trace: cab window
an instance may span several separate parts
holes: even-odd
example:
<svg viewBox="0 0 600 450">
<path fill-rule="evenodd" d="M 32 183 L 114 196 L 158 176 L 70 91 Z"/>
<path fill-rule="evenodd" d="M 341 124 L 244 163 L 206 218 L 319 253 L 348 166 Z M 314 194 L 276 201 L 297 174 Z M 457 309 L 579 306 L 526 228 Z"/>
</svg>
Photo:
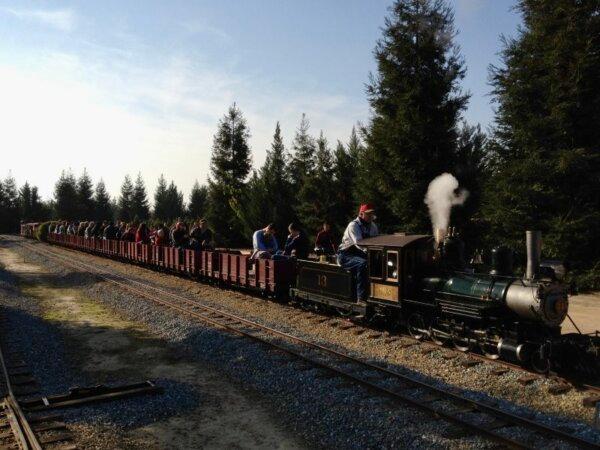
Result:
<svg viewBox="0 0 600 450">
<path fill-rule="evenodd" d="M 387 274 L 386 275 L 388 280 L 398 280 L 398 252 L 394 251 L 388 251 L 387 254 L 386 270 Z"/>
<path fill-rule="evenodd" d="M 371 278 L 379 278 L 379 279 L 383 278 L 383 250 L 369 250 L 369 274 Z"/>
</svg>

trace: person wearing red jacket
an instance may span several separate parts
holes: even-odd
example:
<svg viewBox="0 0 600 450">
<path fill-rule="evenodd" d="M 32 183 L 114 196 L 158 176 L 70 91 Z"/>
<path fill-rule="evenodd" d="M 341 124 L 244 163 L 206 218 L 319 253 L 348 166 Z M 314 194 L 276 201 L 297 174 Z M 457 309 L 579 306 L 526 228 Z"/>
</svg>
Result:
<svg viewBox="0 0 600 450">
<path fill-rule="evenodd" d="M 150 235 L 149 230 L 147 226 L 143 221 L 139 226 L 136 232 L 135 237 L 135 241 L 136 243 L 147 244 L 150 242 Z"/>
<path fill-rule="evenodd" d="M 324 222 L 321 229 L 318 233 L 316 238 L 315 247 L 315 252 L 319 255 L 331 255 L 336 253 L 337 249 L 335 244 L 330 230 L 330 226 L 328 222 Z"/>
</svg>

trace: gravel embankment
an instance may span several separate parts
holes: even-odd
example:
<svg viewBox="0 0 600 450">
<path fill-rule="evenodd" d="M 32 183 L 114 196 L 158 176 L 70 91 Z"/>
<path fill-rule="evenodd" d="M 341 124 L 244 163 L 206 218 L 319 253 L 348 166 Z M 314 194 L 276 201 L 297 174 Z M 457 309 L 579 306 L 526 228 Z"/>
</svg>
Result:
<svg viewBox="0 0 600 450">
<path fill-rule="evenodd" d="M 478 439 L 446 439 L 439 436 L 451 434 L 447 427 L 413 413 L 393 408 L 354 387 L 341 387 L 337 381 L 315 378 L 315 371 L 298 371 L 284 359 L 273 365 L 273 357 L 257 346 L 189 321 L 128 294 L 119 293 L 114 287 L 97 283 L 88 288 L 90 296 L 97 298 L 135 320 L 143 321 L 163 337 L 186 346 L 200 358 L 232 375 L 243 379 L 256 389 L 272 398 L 283 414 L 288 415 L 292 424 L 312 441 L 320 442 L 325 446 L 395 446 L 413 442 L 414 446 L 476 446 L 481 444 Z M 599 434 L 580 419 L 590 420 L 592 410 L 581 407 L 581 394 L 576 392 L 553 396 L 546 393 L 548 381 L 542 380 L 524 388 L 515 381 L 522 373 L 510 372 L 500 377 L 491 375 L 492 365 L 483 364 L 467 369 L 460 364 L 460 358 L 446 360 L 442 349 L 423 356 L 418 347 L 399 348 L 397 344 L 383 342 L 382 338 L 368 338 L 376 332 L 369 330 L 357 336 L 354 331 L 319 323 L 313 314 L 299 313 L 288 306 L 273 303 L 237 292 L 225 291 L 183 279 L 83 254 L 54 249 L 66 255 L 99 264 L 151 283 L 271 326 L 386 364 L 391 368 L 441 385 L 458 387 L 469 396 L 568 430 L 575 430 L 581 435 L 600 442 Z M 67 279 L 80 276 L 46 261 L 44 257 L 29 256 L 33 260 L 65 275 Z M 357 411 L 356 403 L 364 405 Z"/>
</svg>

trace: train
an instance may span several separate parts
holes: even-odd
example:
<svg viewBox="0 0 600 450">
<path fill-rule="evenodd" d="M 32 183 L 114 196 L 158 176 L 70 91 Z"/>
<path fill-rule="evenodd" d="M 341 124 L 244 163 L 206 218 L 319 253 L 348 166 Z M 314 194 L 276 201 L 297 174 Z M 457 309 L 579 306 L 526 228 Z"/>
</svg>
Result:
<svg viewBox="0 0 600 450">
<path fill-rule="evenodd" d="M 190 277 L 226 288 L 242 289 L 265 297 L 333 311 L 344 316 L 385 322 L 385 326 L 405 329 L 414 339 L 427 340 L 441 346 L 452 346 L 463 352 L 477 351 L 489 358 L 510 361 L 543 373 L 554 371 L 586 379 L 600 376 L 600 338 L 596 336 L 561 333 L 561 325 L 568 315 L 569 306 L 568 287 L 561 279 L 562 268 L 540 262 L 541 238 L 539 232 L 526 232 L 527 269 L 523 277 L 513 276 L 512 252 L 504 247 L 495 247 L 491 253 L 491 271 L 478 273 L 464 262 L 464 244 L 455 233 L 437 229 L 433 235 L 400 233 L 366 238 L 358 243 L 366 251 L 370 289 L 367 301 L 357 301 L 353 275 L 333 262 L 324 260 L 276 259 L 251 259 L 250 255 L 228 250 L 196 250 L 51 233 L 46 238 L 48 243 Z M 21 236 L 33 237 L 38 224 L 22 224 Z"/>
</svg>

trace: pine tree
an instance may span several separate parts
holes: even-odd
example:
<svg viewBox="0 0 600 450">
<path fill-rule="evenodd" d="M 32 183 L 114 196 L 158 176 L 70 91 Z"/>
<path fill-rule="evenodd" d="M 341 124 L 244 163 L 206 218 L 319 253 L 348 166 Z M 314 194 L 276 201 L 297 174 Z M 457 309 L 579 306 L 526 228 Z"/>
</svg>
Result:
<svg viewBox="0 0 600 450">
<path fill-rule="evenodd" d="M 273 222 L 280 235 L 284 234 L 289 224 L 296 219 L 294 208 L 297 201 L 288 173 L 288 163 L 289 157 L 286 153 L 279 122 L 277 122 L 270 151 L 268 149 L 265 162 L 259 173 L 261 185 L 256 180 L 253 184 L 253 203 L 262 202 L 266 208 L 264 215 L 257 218 L 257 221 L 253 224 L 254 228 Z"/>
<path fill-rule="evenodd" d="M 468 201 L 460 208 L 453 208 L 451 212 L 451 223 L 461 231 L 463 235 L 469 237 L 465 241 L 467 254 L 472 254 L 472 251 L 481 247 L 483 238 L 490 234 L 481 214 L 481 206 L 483 193 L 486 183 L 489 178 L 489 172 L 486 164 L 487 158 L 487 137 L 479 125 L 473 127 L 464 122 L 459 132 L 457 147 L 455 176 L 459 182 L 459 186 L 469 192 Z"/>
<path fill-rule="evenodd" d="M 347 146 L 347 151 L 352 160 L 356 162 L 360 157 L 365 150 L 364 146 L 360 138 L 357 133 L 356 126 L 353 126 L 352 128 L 350 137 Z"/>
<path fill-rule="evenodd" d="M 177 188 L 173 180 L 167 189 L 166 201 L 167 205 L 167 213 L 165 219 L 170 222 L 179 219 L 183 217 L 185 209 L 184 210 L 183 194 Z"/>
<path fill-rule="evenodd" d="M 140 221 L 147 221 L 150 215 L 150 208 L 145 185 L 140 172 L 138 173 L 133 190 L 131 200 L 131 209 L 133 217 Z"/>
<path fill-rule="evenodd" d="M 266 188 L 263 178 L 259 177 L 258 173 L 254 170 L 243 192 L 243 207 L 238 212 L 242 226 L 242 230 L 245 236 L 251 236 L 254 231 L 270 222 L 271 206 L 270 204 L 271 198 Z M 276 224 L 279 241 L 285 233 L 286 225 L 281 228 Z"/>
<path fill-rule="evenodd" d="M 93 196 L 93 184 L 91 179 L 88 174 L 85 168 L 77 183 L 77 190 L 79 213 L 79 218 L 82 220 L 90 219 L 94 216 L 95 206 Z"/>
<path fill-rule="evenodd" d="M 333 158 L 327 141 L 322 132 L 316 142 L 315 164 L 312 172 L 307 174 L 301 187 L 299 194 L 299 202 L 298 213 L 300 220 L 310 233 L 316 231 L 325 220 L 331 221 L 335 202 L 335 186 L 333 180 L 334 171 L 333 168 Z"/>
<path fill-rule="evenodd" d="M 113 206 L 109 195 L 106 189 L 105 182 L 101 179 L 97 184 L 95 190 L 94 197 L 95 209 L 94 216 L 94 220 L 99 221 L 105 221 L 103 220 L 111 221 L 113 220 L 114 212 Z"/>
<path fill-rule="evenodd" d="M 26 181 L 19 191 L 19 205 L 21 220 L 25 222 L 31 222 L 33 214 L 32 209 L 32 191 L 30 185 Z"/>
<path fill-rule="evenodd" d="M 121 187 L 121 191 L 120 196 L 118 202 L 118 215 L 119 219 L 127 222 L 131 222 L 135 216 L 133 209 L 133 198 L 134 188 L 130 177 L 127 174 Z"/>
<path fill-rule="evenodd" d="M 15 180 L 10 173 L 9 174 L 4 181 L 0 181 L 0 232 L 17 232 L 20 219 L 19 196 L 17 189 Z"/>
<path fill-rule="evenodd" d="M 335 200 L 331 223 L 335 233 L 339 235 L 348 222 L 356 215 L 357 207 L 354 197 L 357 173 L 357 166 L 360 152 L 362 151 L 362 145 L 356 134 L 355 128 L 353 128 L 347 150 L 339 140 L 334 155 L 334 166 Z"/>
<path fill-rule="evenodd" d="M 154 196 L 154 211 L 153 215 L 155 219 L 162 221 L 166 221 L 168 216 L 167 193 L 168 186 L 166 180 L 162 174 L 161 174 L 159 178 L 157 187 Z"/>
<path fill-rule="evenodd" d="M 600 220 L 600 126 L 600 88 L 600 22 L 598 1 L 553 0 L 545 2 L 529 0 L 520 0 L 517 6 L 523 17 L 523 25 L 515 39 L 505 39 L 501 66 L 491 70 L 494 97 L 497 103 L 496 127 L 490 147 L 492 151 L 491 168 L 493 176 L 487 188 L 484 209 L 494 235 L 502 237 L 516 248 L 523 248 L 523 230 L 531 228 L 540 229 L 544 234 L 544 253 L 546 257 L 567 258 L 578 273 L 596 265 L 596 273 L 587 278 L 588 287 L 600 288 L 600 229 L 597 225 Z"/>
<path fill-rule="evenodd" d="M 43 202 L 40 197 L 38 193 L 38 186 L 31 186 L 31 199 L 30 204 L 31 216 L 31 220 L 35 222 L 45 221 L 50 219 L 51 215 L 52 208 L 48 204 Z"/>
<path fill-rule="evenodd" d="M 371 76 L 367 91 L 373 115 L 366 129 L 366 148 L 361 157 L 358 193 L 360 202 L 374 202 L 378 210 L 379 223 L 384 232 L 400 228 L 408 231 L 429 231 L 430 223 L 423 201 L 429 182 L 437 175 L 454 169 L 458 119 L 469 97 L 460 93 L 458 84 L 465 72 L 458 48 L 451 42 L 454 36 L 453 11 L 441 0 L 397 0 L 390 9 L 390 15 L 386 19 L 382 37 L 378 42 L 374 52 L 378 70 L 377 76 Z"/>
<path fill-rule="evenodd" d="M 189 199 L 189 202 L 187 210 L 187 214 L 190 219 L 195 220 L 202 218 L 206 215 L 207 211 L 208 203 L 208 190 L 206 186 L 200 186 L 197 180 L 196 180 L 192 188 Z"/>
<path fill-rule="evenodd" d="M 238 245 L 247 242 L 248 238 L 243 235 L 242 212 L 245 181 L 251 168 L 251 160 L 250 149 L 247 142 L 250 136 L 246 122 L 239 108 L 235 104 L 230 107 L 228 112 L 219 123 L 219 128 L 213 139 L 213 143 L 209 183 L 209 221 L 215 231 L 215 236 L 217 241 L 229 246 Z"/>
<path fill-rule="evenodd" d="M 293 154 L 290 164 L 290 176 L 293 188 L 295 192 L 299 192 L 304 182 L 305 178 L 309 176 L 313 171 L 315 164 L 315 158 L 316 148 L 314 138 L 309 134 L 310 122 L 304 113 L 299 126 L 296 131 L 292 145 Z"/>
<path fill-rule="evenodd" d="M 79 220 L 80 209 L 79 204 L 79 197 L 77 187 L 77 182 L 71 171 L 63 171 L 55 186 L 54 197 L 55 202 L 54 205 L 54 216 L 59 220 Z"/>
</svg>

